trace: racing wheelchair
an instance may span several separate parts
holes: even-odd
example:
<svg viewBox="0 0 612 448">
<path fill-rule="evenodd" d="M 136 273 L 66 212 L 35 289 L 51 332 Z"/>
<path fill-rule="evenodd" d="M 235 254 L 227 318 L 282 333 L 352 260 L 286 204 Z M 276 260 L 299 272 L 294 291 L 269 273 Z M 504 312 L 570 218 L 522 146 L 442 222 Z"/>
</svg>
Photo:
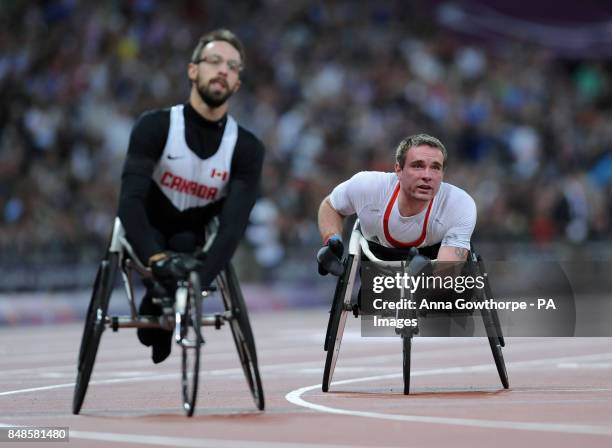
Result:
<svg viewBox="0 0 612 448">
<path fill-rule="evenodd" d="M 417 257 L 418 251 L 413 248 L 408 252 L 401 249 L 384 248 L 368 241 L 362 234 L 357 219 L 352 231 L 347 254 L 342 261 L 344 270 L 342 275 L 338 278 L 330 312 L 324 345 L 326 356 L 322 384 L 322 392 L 328 392 L 333 376 L 340 348 L 347 317 L 350 312 L 356 317 L 362 314 L 360 305 L 353 302 L 352 297 L 360 262 L 373 262 L 376 267 L 400 269 L 410 275 L 416 275 L 423 270 L 423 257 Z M 484 308 L 480 311 L 497 371 L 504 389 L 509 389 L 509 382 L 502 351 L 505 343 L 497 310 Z M 403 351 L 403 393 L 408 396 L 410 389 L 410 378 L 412 339 L 419 331 L 418 325 L 395 330 L 401 336 Z M 484 286 L 479 292 L 478 300 L 493 299 L 483 260 L 472 247 L 469 254 L 467 263 L 471 266 L 475 275 L 481 275 L 485 279 Z M 404 310 L 396 312 L 398 317 L 418 318 L 417 311 Z M 411 292 L 402 290 L 402 299 Z M 437 252 L 426 254 L 433 259 Z"/>
<path fill-rule="evenodd" d="M 201 326 L 214 326 L 217 330 L 227 323 L 230 327 L 247 383 L 257 408 L 264 410 L 264 395 L 258 365 L 255 343 L 244 299 L 233 267 L 230 262 L 216 278 L 217 288 L 202 289 L 198 273 L 192 270 L 187 280 L 177 282 L 175 297 L 160 297 L 153 300 L 162 307 L 162 316 L 139 315 L 136 309 L 133 282 L 134 272 L 145 278 L 152 278 L 151 272 L 138 258 L 127 240 L 121 221 L 116 217 L 109 246 L 98 269 L 86 317 L 78 359 L 78 369 L 73 399 L 73 413 L 78 415 L 83 404 L 102 334 L 109 327 L 116 332 L 120 328 L 155 328 L 173 331 L 173 339 L 182 350 L 181 375 L 182 403 L 186 415 L 190 417 L 194 414 L 198 388 L 200 349 L 205 342 Z M 118 270 L 122 275 L 130 310 L 130 316 L 108 316 L 107 312 Z M 203 314 L 204 298 L 217 289 L 220 293 L 225 311 L 221 313 Z M 216 235 L 218 222 L 215 218 L 208 227 L 206 244 L 202 250 L 206 252 Z"/>
</svg>

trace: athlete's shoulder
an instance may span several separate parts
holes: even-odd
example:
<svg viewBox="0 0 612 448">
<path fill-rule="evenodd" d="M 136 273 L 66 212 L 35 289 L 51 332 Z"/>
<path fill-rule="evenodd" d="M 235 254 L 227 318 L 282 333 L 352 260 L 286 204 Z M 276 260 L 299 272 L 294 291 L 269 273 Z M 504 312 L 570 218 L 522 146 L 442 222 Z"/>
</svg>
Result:
<svg viewBox="0 0 612 448">
<path fill-rule="evenodd" d="M 376 171 L 361 171 L 352 176 L 351 181 L 354 182 L 366 185 L 377 186 L 390 184 L 394 184 L 397 180 L 397 176 L 393 173 Z"/>
<path fill-rule="evenodd" d="M 143 112 L 136 120 L 134 127 L 134 131 L 139 132 L 152 133 L 154 134 L 167 133 L 170 121 L 170 108 L 165 109 L 154 109 Z"/>
<path fill-rule="evenodd" d="M 374 198 L 384 198 L 388 196 L 397 183 L 397 177 L 395 173 L 375 171 L 360 171 L 351 178 L 350 182 L 358 188 L 360 192 L 371 195 Z"/>
<path fill-rule="evenodd" d="M 397 178 L 395 174 L 391 173 L 375 171 L 361 171 L 352 176 L 351 178 L 342 184 L 344 189 L 355 198 L 358 198 L 365 203 L 376 202 L 387 197 L 397 182 Z"/>
<path fill-rule="evenodd" d="M 161 155 L 167 139 L 170 120 L 169 109 L 156 109 L 144 112 L 136 119 L 131 132 L 128 150 L 128 154 L 143 156 L 157 160 Z"/>
<path fill-rule="evenodd" d="M 242 126 L 238 124 L 238 136 L 233 156 L 232 165 L 234 172 L 260 175 L 262 168 L 265 155 L 265 148 L 260 139 L 256 137 L 253 133 Z"/>
<path fill-rule="evenodd" d="M 242 126 L 243 125 L 238 124 L 238 145 L 248 148 L 249 151 L 255 151 L 263 155 L 265 148 L 263 143 L 254 133 Z"/>
<path fill-rule="evenodd" d="M 449 197 L 450 201 L 453 202 L 459 201 L 465 203 L 475 204 L 475 202 L 469 193 L 463 189 L 454 185 L 447 183 L 443 182 L 441 185 L 441 190 L 443 190 L 444 194 Z"/>
<path fill-rule="evenodd" d="M 454 216 L 461 220 L 466 219 L 476 222 L 477 208 L 474 199 L 463 189 L 454 185 L 446 183 L 442 183 L 440 189 L 442 202 L 441 206 L 443 210 L 447 210 L 448 216 Z"/>
</svg>

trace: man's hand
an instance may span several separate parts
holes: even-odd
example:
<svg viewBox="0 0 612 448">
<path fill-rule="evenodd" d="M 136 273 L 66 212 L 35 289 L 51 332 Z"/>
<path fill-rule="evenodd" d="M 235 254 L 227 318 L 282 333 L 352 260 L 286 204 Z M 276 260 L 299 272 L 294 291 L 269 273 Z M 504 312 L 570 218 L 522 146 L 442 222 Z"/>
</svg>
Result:
<svg viewBox="0 0 612 448">
<path fill-rule="evenodd" d="M 318 270 L 320 275 L 326 275 L 330 273 L 335 276 L 339 276 L 343 274 L 344 268 L 341 260 L 344 249 L 340 235 L 335 234 L 327 238 L 322 248 L 317 252 Z"/>
<path fill-rule="evenodd" d="M 149 259 L 149 263 L 152 271 L 155 277 L 160 280 L 173 280 L 177 281 L 186 279 L 191 271 L 199 269 L 202 267 L 202 263 L 194 257 L 188 254 L 167 251 L 159 254 L 156 254 Z"/>
</svg>

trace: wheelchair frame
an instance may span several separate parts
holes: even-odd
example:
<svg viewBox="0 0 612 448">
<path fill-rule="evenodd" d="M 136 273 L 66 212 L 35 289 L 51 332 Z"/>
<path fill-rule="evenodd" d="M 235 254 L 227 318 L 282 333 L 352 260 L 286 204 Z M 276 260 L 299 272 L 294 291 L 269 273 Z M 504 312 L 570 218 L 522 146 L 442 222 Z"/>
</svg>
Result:
<svg viewBox="0 0 612 448">
<path fill-rule="evenodd" d="M 127 239 L 120 219 L 116 216 L 109 245 L 106 254 L 99 267 L 86 317 L 79 354 L 73 404 L 73 414 L 79 414 L 85 397 L 103 331 L 109 326 L 115 333 L 120 328 L 156 328 L 174 331 L 174 340 L 182 348 L 182 385 L 183 407 L 188 417 L 194 414 L 198 387 L 200 348 L 205 342 L 201 332 L 201 326 L 213 326 L 218 330 L 227 322 L 230 327 L 246 380 L 257 408 L 262 411 L 265 407 L 263 389 L 259 372 L 255 343 L 246 306 L 235 272 L 230 262 L 217 276 L 216 281 L 225 309 L 224 313 L 202 314 L 202 301 L 214 288 L 203 290 L 200 285 L 199 275 L 195 272 L 191 273 L 188 280 L 178 282 L 175 298 L 162 298 L 154 299 L 161 303 L 163 311 L 162 316 L 144 316 L 138 314 L 135 303 L 133 280 L 134 270 L 143 278 L 152 278 L 151 271 L 139 260 Z M 108 308 L 115 283 L 117 270 L 121 271 L 130 311 L 130 316 L 107 316 Z M 218 220 L 214 219 L 207 228 L 207 239 L 203 251 L 209 248 L 217 233 Z M 200 321 L 200 325 L 192 324 Z"/>
<path fill-rule="evenodd" d="M 412 271 L 410 260 L 396 261 L 381 260 L 374 255 L 370 249 L 368 242 L 361 233 L 359 226 L 359 220 L 356 220 L 352 231 L 347 254 L 343 260 L 344 272 L 338 279 L 331 307 L 324 345 L 326 356 L 322 384 L 322 392 L 328 392 L 337 361 L 346 320 L 349 312 L 353 313 L 355 317 L 359 317 L 359 308 L 357 304 L 352 304 L 352 295 L 359 265 L 362 255 L 379 266 L 384 267 L 408 269 L 408 273 Z M 505 344 L 499 319 L 496 311 L 483 309 L 481 312 L 487 336 L 497 370 L 502 384 L 505 389 L 509 389 L 509 382 L 502 351 Z M 410 388 L 410 378 L 412 339 L 418 330 L 410 327 L 398 331 L 402 339 L 403 355 L 403 370 L 404 394 L 408 396 Z M 472 249 L 469 254 L 470 260 L 474 265 L 478 275 L 485 277 L 484 298 L 493 298 L 488 278 L 485 274 L 485 267 L 481 257 Z M 417 318 L 417 311 L 413 309 L 407 317 L 412 318 Z"/>
</svg>

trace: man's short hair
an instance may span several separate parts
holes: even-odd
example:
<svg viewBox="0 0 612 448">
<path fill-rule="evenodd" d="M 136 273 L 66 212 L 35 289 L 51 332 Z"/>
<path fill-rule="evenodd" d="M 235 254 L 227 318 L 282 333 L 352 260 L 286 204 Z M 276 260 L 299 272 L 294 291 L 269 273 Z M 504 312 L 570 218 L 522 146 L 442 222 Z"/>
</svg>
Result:
<svg viewBox="0 0 612 448">
<path fill-rule="evenodd" d="M 242 66 L 244 67 L 245 63 L 245 54 L 244 47 L 240 39 L 232 32 L 226 29 L 218 29 L 205 34 L 201 36 L 192 54 L 191 61 L 194 63 L 200 60 L 202 51 L 207 44 L 214 41 L 223 41 L 232 45 L 240 54 Z"/>
<path fill-rule="evenodd" d="M 440 140 L 428 134 L 417 134 L 404 138 L 399 144 L 396 150 L 396 160 L 400 166 L 401 170 L 404 167 L 407 151 L 413 147 L 424 145 L 440 149 L 443 155 L 443 167 L 446 167 L 447 155 L 447 150 Z"/>
</svg>

